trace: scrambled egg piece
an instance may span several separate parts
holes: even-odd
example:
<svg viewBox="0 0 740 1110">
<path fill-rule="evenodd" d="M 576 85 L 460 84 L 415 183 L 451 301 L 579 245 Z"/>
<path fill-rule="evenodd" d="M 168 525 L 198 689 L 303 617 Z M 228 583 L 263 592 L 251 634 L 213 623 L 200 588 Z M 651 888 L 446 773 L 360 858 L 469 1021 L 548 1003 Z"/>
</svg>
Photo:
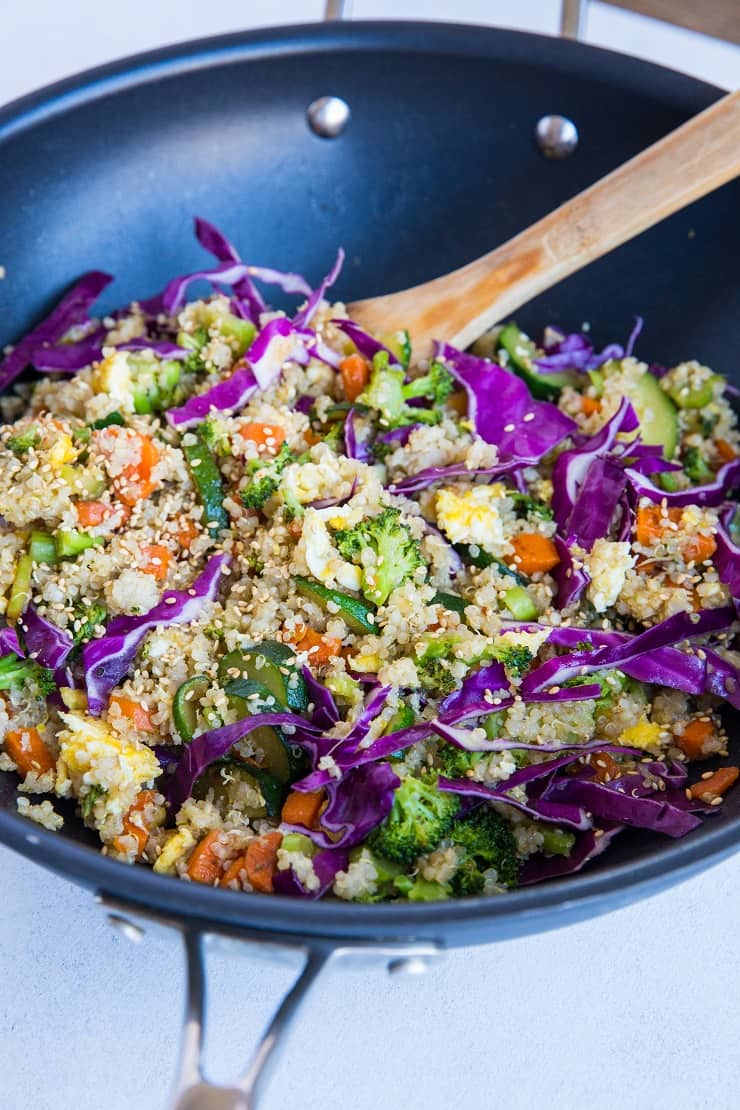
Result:
<svg viewBox="0 0 740 1110">
<path fill-rule="evenodd" d="M 127 353 L 123 351 L 115 351 L 103 359 L 94 370 L 91 379 L 91 384 L 95 393 L 104 393 L 117 403 L 117 407 L 128 412 L 133 412 L 132 379 Z"/>
<path fill-rule="evenodd" d="M 510 506 L 503 483 L 494 483 L 490 485 L 477 485 L 462 492 L 449 488 L 440 488 L 436 495 L 435 504 L 437 523 L 453 543 L 475 544 L 488 549 L 502 545 L 505 540 L 503 516 Z"/>
<path fill-rule="evenodd" d="M 63 465 L 74 460 L 76 456 L 76 452 L 71 437 L 65 433 L 61 433 L 55 440 L 49 449 L 48 454 L 48 461 L 52 468 L 56 470 L 60 469 Z"/>
<path fill-rule="evenodd" d="M 615 542 L 597 538 L 590 554 L 585 557 L 584 562 L 585 568 L 591 579 L 587 592 L 587 596 L 597 612 L 603 612 L 615 603 L 625 583 L 627 571 L 634 566 L 635 558 L 630 552 L 630 544 L 626 542 Z"/>
<path fill-rule="evenodd" d="M 189 829 L 184 827 L 175 832 L 166 842 L 153 866 L 154 871 L 161 874 L 174 874 L 177 862 L 195 845 L 195 837 Z"/>
<path fill-rule="evenodd" d="M 625 729 L 619 734 L 618 744 L 646 749 L 656 748 L 660 744 L 662 732 L 661 726 L 656 723 L 652 723 L 643 715 L 636 724 Z"/>
<path fill-rule="evenodd" d="M 59 755 L 57 763 L 56 793 L 60 796 L 75 796 L 88 811 L 103 840 L 108 841 L 121 832 L 123 818 L 143 785 L 150 784 L 159 773 L 160 767 L 154 752 L 145 745 L 126 740 L 113 732 L 106 723 L 82 713 L 66 712 L 60 714 L 66 728 L 59 733 Z"/>
<path fill-rule="evenodd" d="M 361 568 L 342 559 L 332 541 L 331 536 L 319 512 L 309 508 L 304 516 L 302 532 L 297 549 L 297 555 L 303 558 L 311 576 L 323 584 L 332 587 L 337 585 L 344 589 L 359 590 L 361 583 Z"/>
</svg>

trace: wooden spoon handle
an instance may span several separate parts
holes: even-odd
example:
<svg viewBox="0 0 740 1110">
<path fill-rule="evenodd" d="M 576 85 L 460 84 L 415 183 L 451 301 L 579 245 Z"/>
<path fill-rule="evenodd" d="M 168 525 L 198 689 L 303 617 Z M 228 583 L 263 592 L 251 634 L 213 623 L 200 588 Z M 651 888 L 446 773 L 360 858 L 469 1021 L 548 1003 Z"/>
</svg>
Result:
<svg viewBox="0 0 740 1110">
<path fill-rule="evenodd" d="M 432 338 L 466 347 L 491 326 L 561 280 L 740 174 L 740 92 L 728 95 L 506 243 L 460 269 L 413 288 L 348 305 L 349 314 L 370 332 L 390 332 L 407 327 L 416 346 L 425 352 Z"/>
</svg>

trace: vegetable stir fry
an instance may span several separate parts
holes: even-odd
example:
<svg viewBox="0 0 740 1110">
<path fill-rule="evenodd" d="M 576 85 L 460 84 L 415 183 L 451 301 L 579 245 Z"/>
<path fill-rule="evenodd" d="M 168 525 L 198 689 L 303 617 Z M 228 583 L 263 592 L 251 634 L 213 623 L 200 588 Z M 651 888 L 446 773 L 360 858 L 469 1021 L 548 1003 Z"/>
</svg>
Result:
<svg viewBox="0 0 740 1110">
<path fill-rule="evenodd" d="M 52 829 L 60 828 L 73 807 L 111 857 L 195 882 L 264 894 L 370 902 L 492 895 L 581 869 L 628 826 L 680 838 L 718 814 L 740 771 L 728 765 L 722 706 L 740 707 L 737 601 L 740 571 L 735 494 L 740 484 L 740 438 L 726 380 L 695 360 L 667 369 L 638 360 L 639 320 L 626 344 L 597 348 L 586 330 L 567 334 L 548 327 L 539 343 L 510 322 L 489 332 L 466 353 L 443 343 L 421 358 L 405 333 L 369 336 L 330 298 L 343 255 L 315 289 L 299 275 L 246 264 L 216 227 L 197 219 L 197 239 L 215 261 L 170 282 L 161 293 L 96 318 L 91 308 L 111 278 L 89 272 L 0 363 L 4 423 L 0 430 L 0 769 L 18 775 L 19 812 Z M 264 292 L 273 285 L 299 305 L 291 314 L 269 308 Z"/>
</svg>

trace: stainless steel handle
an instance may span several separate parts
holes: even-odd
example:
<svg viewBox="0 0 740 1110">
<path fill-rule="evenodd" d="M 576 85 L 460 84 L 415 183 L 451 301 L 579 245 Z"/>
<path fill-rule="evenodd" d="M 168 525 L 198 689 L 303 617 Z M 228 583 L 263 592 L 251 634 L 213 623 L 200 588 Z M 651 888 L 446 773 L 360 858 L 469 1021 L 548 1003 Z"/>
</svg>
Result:
<svg viewBox="0 0 740 1110">
<path fill-rule="evenodd" d="M 443 955 L 442 945 L 429 941 L 399 942 L 361 939 L 339 943 L 330 938 L 277 935 L 262 930 L 217 925 L 167 916 L 99 893 L 95 899 L 107 912 L 109 923 L 127 940 L 140 943 L 147 932 L 162 929 L 178 931 L 183 941 L 186 961 L 187 985 L 179 1069 L 169 1110 L 255 1110 L 274 1066 L 286 1042 L 288 1030 L 302 1002 L 325 966 L 340 963 L 362 969 L 385 964 L 390 973 L 420 974 Z M 292 986 L 282 1000 L 246 1066 L 232 1086 L 211 1085 L 204 1074 L 203 1049 L 207 1010 L 206 971 L 204 964 L 204 943 L 209 938 L 258 945 L 262 956 L 266 952 L 284 963 L 286 951 L 303 957 L 303 966 Z"/>
<path fill-rule="evenodd" d="M 184 1025 L 182 1035 L 180 1069 L 172 1110 L 254 1110 L 285 1041 L 288 1028 L 303 1000 L 330 957 L 332 952 L 307 948 L 305 963 L 291 989 L 283 999 L 254 1052 L 251 1061 L 232 1087 L 211 1085 L 204 1076 L 202 1059 L 206 1014 L 206 985 L 203 956 L 203 934 L 199 930 L 186 927 L 183 932 L 187 966 L 187 988 Z"/>
</svg>

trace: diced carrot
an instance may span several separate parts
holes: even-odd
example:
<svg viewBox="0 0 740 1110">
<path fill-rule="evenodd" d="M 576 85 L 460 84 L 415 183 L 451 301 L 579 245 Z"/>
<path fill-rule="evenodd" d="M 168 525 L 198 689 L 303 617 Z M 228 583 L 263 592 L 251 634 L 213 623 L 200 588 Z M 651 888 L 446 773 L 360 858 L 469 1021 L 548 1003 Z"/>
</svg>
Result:
<svg viewBox="0 0 740 1110">
<path fill-rule="evenodd" d="M 95 500 L 82 500 L 76 502 L 75 507 L 78 521 L 82 528 L 94 527 L 100 524 L 114 512 L 111 506 L 103 502 Z"/>
<path fill-rule="evenodd" d="M 339 639 L 323 635 L 311 628 L 301 627 L 300 632 L 296 632 L 297 638 L 292 639 L 297 651 L 308 653 L 310 665 L 319 665 L 329 662 L 331 658 L 340 654 L 343 642 Z"/>
<path fill-rule="evenodd" d="M 235 881 L 239 880 L 241 872 L 246 870 L 246 862 L 245 853 L 243 853 L 231 862 L 225 871 L 220 881 L 219 885 L 226 886 Z"/>
<path fill-rule="evenodd" d="M 211 830 L 196 846 L 191 855 L 187 869 L 188 875 L 192 881 L 208 885 L 214 885 L 222 870 L 223 860 L 217 849 L 221 843 L 222 835 L 219 830 Z"/>
<path fill-rule="evenodd" d="M 557 550 L 552 540 L 538 533 L 520 533 L 512 538 L 511 542 L 515 552 L 513 565 L 525 575 L 530 576 L 538 572 L 547 572 L 557 565 L 560 560 Z"/>
<path fill-rule="evenodd" d="M 715 442 L 717 453 L 724 462 L 730 462 L 737 458 L 737 453 L 730 443 L 722 438 L 718 438 Z"/>
<path fill-rule="evenodd" d="M 308 828 L 315 828 L 325 797 L 324 789 L 305 793 L 297 791 L 291 791 L 284 802 L 281 813 L 281 820 L 286 823 L 303 825 Z"/>
<path fill-rule="evenodd" d="M 199 532 L 198 528 L 194 521 L 187 517 L 182 517 L 179 523 L 178 530 L 176 534 L 179 542 L 182 547 L 187 550 L 198 536 Z"/>
<path fill-rule="evenodd" d="M 144 851 L 149 837 L 150 828 L 145 818 L 145 811 L 154 801 L 156 795 L 153 790 L 142 790 L 130 807 L 123 819 L 123 829 L 121 834 L 113 839 L 113 848 L 122 854 L 126 854 L 129 847 L 126 843 L 126 838 L 133 838 L 136 843 L 136 849 L 135 858 L 140 858 Z"/>
<path fill-rule="evenodd" d="M 581 398 L 581 409 L 585 416 L 589 416 L 601 410 L 601 402 L 596 398 L 584 394 Z"/>
<path fill-rule="evenodd" d="M 5 750 L 15 764 L 19 773 L 24 776 L 32 771 L 42 775 L 52 770 L 55 766 L 55 760 L 35 727 L 8 731 L 5 737 Z"/>
<path fill-rule="evenodd" d="M 244 858 L 248 880 L 254 890 L 264 893 L 273 893 L 273 878 L 276 868 L 278 850 L 282 841 L 282 834 L 278 832 L 270 832 L 250 842 L 247 848 Z"/>
<path fill-rule="evenodd" d="M 721 767 L 709 777 L 701 780 L 690 787 L 690 793 L 692 797 L 699 800 L 711 802 L 714 798 L 722 796 L 737 780 L 740 776 L 740 768 L 733 766 Z"/>
<path fill-rule="evenodd" d="M 676 743 L 689 760 L 698 760 L 706 757 L 705 746 L 712 736 L 714 731 L 711 720 L 706 718 L 692 720 L 686 727 L 681 735 L 676 737 Z"/>
<path fill-rule="evenodd" d="M 143 732 L 154 733 L 158 731 L 152 721 L 150 713 L 147 707 L 132 699 L 120 694 L 113 694 L 110 699 L 110 704 L 116 706 L 121 716 L 130 720 L 134 728 Z"/>
<path fill-rule="evenodd" d="M 312 446 L 322 442 L 322 437 L 310 428 L 308 428 L 304 433 L 304 438 L 308 445 Z"/>
<path fill-rule="evenodd" d="M 666 529 L 666 524 L 669 520 L 671 512 L 676 516 L 676 509 L 666 511 L 659 505 L 641 505 L 637 512 L 637 523 L 635 537 L 638 543 L 646 547 L 656 543 Z M 676 523 L 681 517 L 680 508 Z"/>
<path fill-rule="evenodd" d="M 339 368 L 346 399 L 353 403 L 364 390 L 368 383 L 370 374 L 369 365 L 366 359 L 359 354 L 352 354 L 341 362 Z"/>
<path fill-rule="evenodd" d="M 154 544 L 142 547 L 142 553 L 144 560 L 140 568 L 143 572 L 152 576 L 158 581 L 162 581 L 166 579 L 171 558 L 171 552 L 164 545 Z"/>
<path fill-rule="evenodd" d="M 239 433 L 244 439 L 254 442 L 259 449 L 271 454 L 277 454 L 285 440 L 286 434 L 283 428 L 275 424 L 248 423 L 239 428 Z"/>
<path fill-rule="evenodd" d="M 590 754 L 587 760 L 588 765 L 594 769 L 594 777 L 595 781 L 603 783 L 603 782 L 610 781 L 618 777 L 620 773 L 620 768 L 616 761 L 606 752 L 597 751 Z"/>
<path fill-rule="evenodd" d="M 638 508 L 636 516 L 636 539 L 639 544 L 650 546 L 661 540 L 667 531 L 675 531 L 670 526 L 680 524 L 684 510 L 678 507 L 663 508 L 659 505 L 649 505 Z M 695 534 L 697 535 L 683 537 L 682 554 L 686 561 L 699 564 L 710 559 L 716 550 L 716 541 L 712 535 Z"/>
<path fill-rule="evenodd" d="M 649 546 L 660 540 L 670 523 L 679 523 L 682 515 L 682 509 L 675 507 L 665 509 L 659 505 L 653 504 L 638 508 L 636 515 L 636 538 L 638 543 L 645 546 Z"/>
<path fill-rule="evenodd" d="M 152 471 L 158 462 L 160 457 L 159 449 L 155 443 L 150 437 L 133 433 L 129 438 L 136 442 L 139 450 L 139 458 L 137 462 L 125 468 L 122 472 L 121 479 L 116 480 L 119 497 L 123 502 L 131 507 L 150 496 L 156 487 L 156 483 L 152 477 Z"/>
<path fill-rule="evenodd" d="M 698 534 L 690 537 L 682 547 L 682 553 L 685 560 L 696 564 L 700 564 L 710 559 L 716 550 L 716 542 L 713 536 L 709 535 Z"/>
</svg>

